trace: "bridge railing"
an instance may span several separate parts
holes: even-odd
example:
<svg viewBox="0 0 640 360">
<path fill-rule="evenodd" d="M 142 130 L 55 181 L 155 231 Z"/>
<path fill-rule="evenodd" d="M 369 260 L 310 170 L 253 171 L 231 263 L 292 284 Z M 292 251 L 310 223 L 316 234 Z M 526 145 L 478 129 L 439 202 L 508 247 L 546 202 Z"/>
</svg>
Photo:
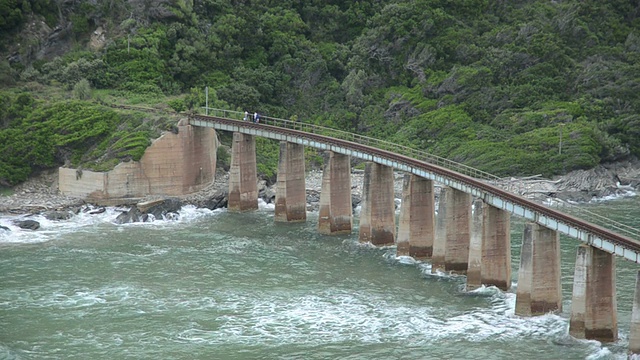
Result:
<svg viewBox="0 0 640 360">
<path fill-rule="evenodd" d="M 602 227 L 606 229 L 612 230 L 633 239 L 640 240 L 640 230 L 626 224 L 621 223 L 591 211 L 583 207 L 580 207 L 564 201 L 554 201 L 550 203 L 539 202 L 549 207 L 561 208 L 567 213 L 576 217 L 587 221 L 591 223 Z"/>
<path fill-rule="evenodd" d="M 259 119 L 260 123 L 284 128 L 302 131 L 331 137 L 373 147 L 380 149 L 394 152 L 456 171 L 465 175 L 484 180 L 496 181 L 501 178 L 487 172 L 441 157 L 405 146 L 382 140 L 335 129 L 307 123 L 260 115 Z M 243 112 L 218 109 L 208 108 L 208 115 L 238 120 L 243 120 L 244 116 Z M 251 120 L 254 116 L 250 114 Z"/>
<path fill-rule="evenodd" d="M 327 136 L 397 153 L 455 171 L 462 174 L 483 180 L 490 184 L 516 194 L 521 195 L 517 187 L 510 182 L 504 182 L 502 178 L 484 171 L 441 157 L 422 151 L 405 146 L 386 141 L 344 131 L 312 124 L 261 115 L 259 119 L 260 123 L 300 131 Z M 583 207 L 579 207 L 567 202 L 550 199 L 554 201 L 543 202 L 539 200 L 535 201 L 548 207 L 561 208 L 568 213 L 599 226 L 615 231 L 634 239 L 640 239 L 640 230 L 588 210 Z M 244 112 L 220 109 L 207 108 L 208 115 L 229 119 L 244 120 Z M 250 114 L 249 122 L 254 117 Z"/>
</svg>

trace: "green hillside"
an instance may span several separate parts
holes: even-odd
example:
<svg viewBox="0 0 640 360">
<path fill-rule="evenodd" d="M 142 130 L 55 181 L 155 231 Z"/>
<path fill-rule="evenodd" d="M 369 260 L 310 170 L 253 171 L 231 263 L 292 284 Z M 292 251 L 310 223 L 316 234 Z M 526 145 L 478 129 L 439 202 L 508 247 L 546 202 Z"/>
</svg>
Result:
<svg viewBox="0 0 640 360">
<path fill-rule="evenodd" d="M 99 104 L 138 104 L 178 110 L 194 109 L 204 105 L 203 87 L 209 86 L 212 106 L 253 111 L 352 131 L 414 147 L 503 176 L 542 174 L 547 176 L 640 155 L 640 4 L 632 1 L 485 1 L 481 0 L 329 1 L 310 0 L 254 1 L 189 0 L 74 2 L 55 0 L 0 0 L 0 145 L 0 184 L 10 185 L 24 180 L 33 170 L 70 163 L 76 166 L 107 168 L 117 161 L 136 159 L 158 130 L 172 121 L 171 117 L 150 118 L 148 114 L 124 113 Z M 267 176 L 271 171 L 268 166 L 260 168 Z"/>
</svg>

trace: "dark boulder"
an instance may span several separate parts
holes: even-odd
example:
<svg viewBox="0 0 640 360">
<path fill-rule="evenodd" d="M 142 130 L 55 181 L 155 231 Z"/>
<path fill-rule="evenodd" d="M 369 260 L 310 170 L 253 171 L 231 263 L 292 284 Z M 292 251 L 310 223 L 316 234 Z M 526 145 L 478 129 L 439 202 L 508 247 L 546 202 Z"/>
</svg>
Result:
<svg viewBox="0 0 640 360">
<path fill-rule="evenodd" d="M 34 230 L 36 230 L 40 228 L 40 223 L 36 221 L 32 220 L 18 220 L 14 221 L 14 224 L 23 229 Z"/>
<path fill-rule="evenodd" d="M 9 231 L 11 231 L 8 227 L 2 226 L 0 224 L 0 230 Z"/>
<path fill-rule="evenodd" d="M 125 211 L 116 217 L 115 223 L 120 224 L 138 222 L 146 222 L 152 219 L 160 219 L 175 220 L 179 219 L 178 211 L 182 208 L 182 204 L 179 199 L 173 198 L 169 198 L 165 199 L 161 199 L 143 202 L 139 203 L 128 211 Z"/>
<path fill-rule="evenodd" d="M 210 198 L 204 201 L 202 205 L 207 208 L 211 210 L 215 210 L 219 208 L 226 208 L 228 204 L 228 193 L 225 191 L 218 191 Z"/>
<path fill-rule="evenodd" d="M 132 207 L 129 211 L 123 212 L 117 216 L 114 222 L 117 224 L 122 224 L 138 222 L 145 222 L 148 217 L 146 214 L 142 214 L 137 207 Z"/>
<path fill-rule="evenodd" d="M 92 215 L 104 213 L 106 210 L 107 209 L 103 207 L 95 210 L 93 210 L 88 213 Z"/>
<path fill-rule="evenodd" d="M 356 194 L 353 194 L 351 195 L 352 199 L 352 209 L 354 212 L 356 208 L 361 204 L 362 200 L 360 196 Z"/>
<path fill-rule="evenodd" d="M 70 219 L 73 215 L 71 212 L 67 211 L 48 211 L 43 214 L 46 219 L 54 221 L 66 220 Z"/>
<path fill-rule="evenodd" d="M 136 206 L 143 214 L 147 214 L 152 215 L 157 219 L 161 219 L 165 218 L 170 219 L 177 219 L 179 210 L 181 209 L 182 205 L 181 200 L 174 198 L 168 198 L 166 199 L 158 200 L 151 202 L 140 203 Z M 172 215 L 165 216 L 170 213 Z"/>
<path fill-rule="evenodd" d="M 276 192 L 274 188 L 272 187 L 265 187 L 259 191 L 258 196 L 261 199 L 266 203 L 268 204 L 273 203 L 275 202 Z"/>
<path fill-rule="evenodd" d="M 320 192 L 315 190 L 307 190 L 306 193 L 306 200 L 307 204 L 314 204 L 319 203 L 320 199 Z"/>
</svg>

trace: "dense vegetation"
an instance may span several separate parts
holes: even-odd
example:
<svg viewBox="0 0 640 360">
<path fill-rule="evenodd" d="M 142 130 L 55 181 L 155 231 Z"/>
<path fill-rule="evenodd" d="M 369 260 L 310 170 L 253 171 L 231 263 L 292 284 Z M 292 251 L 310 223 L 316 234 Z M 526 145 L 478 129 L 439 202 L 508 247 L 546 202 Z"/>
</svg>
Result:
<svg viewBox="0 0 640 360">
<path fill-rule="evenodd" d="M 241 1 L 205 0 L 112 0 L 103 2 L 48 0 L 0 0 L 0 52 L 11 55 L 0 66 L 0 83 L 13 90 L 0 99 L 5 104 L 0 111 L 0 180 L 10 184 L 23 180 L 30 169 L 70 162 L 79 166 L 90 159 L 81 157 L 89 143 L 105 144 L 91 149 L 94 154 L 111 149 L 106 143 L 122 136 L 124 150 L 144 146 L 144 133 L 131 134 L 122 129 L 124 123 L 134 120 L 100 108 L 90 101 L 116 99 L 130 103 L 165 103 L 178 110 L 204 106 L 203 87 L 209 86 L 211 104 L 331 126 L 389 140 L 428 151 L 500 175 L 556 174 L 640 154 L 640 4 L 629 0 L 596 1 L 382 0 L 378 1 L 324 0 Z M 42 56 L 37 50 L 47 46 L 46 38 L 27 41 L 35 18 L 50 27 L 58 26 L 70 50 L 58 57 Z M 86 102 L 65 102 L 25 99 L 18 89 L 30 81 L 59 88 Z M 89 46 L 93 31 L 99 26 L 105 29 L 107 42 L 97 49 Z M 54 116 L 59 109 L 84 107 L 80 115 L 71 111 Z M 272 161 L 265 157 L 262 172 L 268 174 Z"/>
</svg>

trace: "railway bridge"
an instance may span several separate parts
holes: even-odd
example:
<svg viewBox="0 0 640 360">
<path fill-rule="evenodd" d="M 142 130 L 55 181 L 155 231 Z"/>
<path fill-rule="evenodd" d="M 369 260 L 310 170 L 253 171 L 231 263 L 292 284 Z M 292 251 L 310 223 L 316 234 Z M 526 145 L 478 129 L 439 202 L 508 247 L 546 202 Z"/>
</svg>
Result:
<svg viewBox="0 0 640 360">
<path fill-rule="evenodd" d="M 468 291 L 484 285 L 494 285 L 506 291 L 511 285 L 511 257 L 510 216 L 515 215 L 527 220 L 523 237 L 516 298 L 516 315 L 533 316 L 561 310 L 562 306 L 559 233 L 582 241 L 577 250 L 569 332 L 574 337 L 610 342 L 617 340 L 615 259 L 621 257 L 640 264 L 640 231 L 575 206 L 571 213 L 525 198 L 508 188 L 503 187 L 496 176 L 446 159 L 410 148 L 360 135 L 300 122 L 262 116 L 259 123 L 244 120 L 244 113 L 229 110 L 207 109 L 208 115 L 191 115 L 189 125 L 233 132 L 233 139 L 229 185 L 229 210 L 241 212 L 258 209 L 256 171 L 255 136 L 281 141 L 277 176 L 275 213 L 275 220 L 281 222 L 306 221 L 306 204 L 304 162 L 304 146 L 326 151 L 319 211 L 318 231 L 325 234 L 351 233 L 353 221 L 351 195 L 350 158 L 366 160 L 358 240 L 376 245 L 397 245 L 397 254 L 431 261 L 433 273 L 439 270 L 466 274 Z M 629 340 L 630 352 L 640 353 L 640 286 L 637 281 Z M 405 173 L 400 214 L 397 225 L 394 207 L 394 168 Z M 442 185 L 436 212 L 434 182 Z"/>
</svg>

